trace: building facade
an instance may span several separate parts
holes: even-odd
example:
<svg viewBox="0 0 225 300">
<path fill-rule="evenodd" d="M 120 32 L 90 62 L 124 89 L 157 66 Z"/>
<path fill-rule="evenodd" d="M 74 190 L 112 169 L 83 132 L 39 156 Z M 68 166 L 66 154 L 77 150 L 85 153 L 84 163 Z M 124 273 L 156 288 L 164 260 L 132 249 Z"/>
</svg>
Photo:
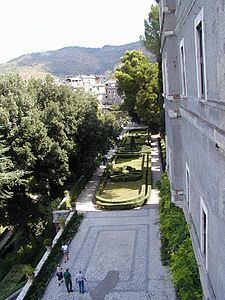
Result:
<svg viewBox="0 0 225 300">
<path fill-rule="evenodd" d="M 73 91 L 76 91 L 80 89 L 84 90 L 86 92 L 91 92 L 97 95 L 98 100 L 100 105 L 103 106 L 109 106 L 113 104 L 117 104 L 119 105 L 123 103 L 123 100 L 118 93 L 117 84 L 116 80 L 107 80 L 102 76 L 90 75 L 70 76 L 71 75 L 67 76 L 64 82 L 66 85 L 70 86 Z"/>
<path fill-rule="evenodd" d="M 163 80 L 165 104 L 167 155 L 167 167 L 170 180 L 172 197 L 173 201 L 182 207 L 190 227 L 190 231 L 199 269 L 205 299 L 225 299 L 225 180 L 225 0 L 160 0 L 161 47 Z"/>
</svg>

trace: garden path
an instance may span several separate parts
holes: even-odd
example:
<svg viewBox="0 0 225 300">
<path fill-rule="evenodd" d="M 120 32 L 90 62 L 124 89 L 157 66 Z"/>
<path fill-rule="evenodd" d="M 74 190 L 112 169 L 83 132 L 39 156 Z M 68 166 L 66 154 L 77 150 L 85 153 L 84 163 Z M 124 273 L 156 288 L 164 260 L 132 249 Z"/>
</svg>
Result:
<svg viewBox="0 0 225 300">
<path fill-rule="evenodd" d="M 67 294 L 65 285 L 57 286 L 56 275 L 51 279 L 46 289 L 43 300 L 62 300 L 66 299 L 95 300 L 142 300 L 146 299 L 157 300 L 176 300 L 175 292 L 170 279 L 170 275 L 167 267 L 162 266 L 160 259 L 160 251 L 159 230 L 157 208 L 159 197 L 155 184 L 160 178 L 162 171 L 158 148 L 158 141 L 157 136 L 152 136 L 152 174 L 153 188 L 150 199 L 144 207 L 138 209 L 118 211 L 106 211 L 98 210 L 93 200 L 95 191 L 99 178 L 104 170 L 103 165 L 98 169 L 80 196 L 77 203 L 77 208 L 78 212 L 84 212 L 85 216 L 79 228 L 70 245 L 70 258 L 68 263 L 61 262 L 63 268 L 69 267 L 72 274 L 72 279 L 74 287 L 74 292 Z M 80 268 L 84 273 L 87 279 L 87 292 L 83 294 L 78 294 L 78 288 L 75 283 L 75 275 Z M 108 154 L 113 155 L 113 150 Z"/>
</svg>

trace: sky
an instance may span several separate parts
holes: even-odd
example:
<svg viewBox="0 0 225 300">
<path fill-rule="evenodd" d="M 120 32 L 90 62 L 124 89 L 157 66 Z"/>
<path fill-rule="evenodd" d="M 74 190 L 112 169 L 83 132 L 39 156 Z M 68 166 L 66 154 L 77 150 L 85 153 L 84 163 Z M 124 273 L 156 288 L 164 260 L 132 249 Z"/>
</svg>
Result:
<svg viewBox="0 0 225 300">
<path fill-rule="evenodd" d="M 139 40 L 140 35 L 144 35 L 144 19 L 148 19 L 148 15 L 152 4 L 156 4 L 154 0 L 53 0 L 0 0 L 0 64 L 24 54 L 52 50 L 56 50 L 65 47 L 71 46 L 92 47 L 97 48 L 106 45 L 121 45 L 137 41 Z"/>
</svg>

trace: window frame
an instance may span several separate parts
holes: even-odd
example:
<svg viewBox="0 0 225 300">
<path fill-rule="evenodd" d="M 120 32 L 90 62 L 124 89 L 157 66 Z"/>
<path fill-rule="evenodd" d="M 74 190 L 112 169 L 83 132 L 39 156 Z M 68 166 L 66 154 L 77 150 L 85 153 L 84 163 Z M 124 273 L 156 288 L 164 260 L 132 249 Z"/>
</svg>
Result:
<svg viewBox="0 0 225 300">
<path fill-rule="evenodd" d="M 195 19 L 194 23 L 195 41 L 195 52 L 196 66 L 197 84 L 197 88 L 198 98 L 201 99 L 207 100 L 207 90 L 206 69 L 206 65 L 205 48 L 204 27 L 204 12 L 203 7 Z M 198 27 L 200 26 L 201 23 L 201 36 L 199 40 L 199 31 Z"/>
<path fill-rule="evenodd" d="M 200 246 L 201 252 L 204 257 L 205 261 L 205 266 L 207 272 L 208 270 L 208 222 L 208 210 L 206 205 L 202 197 L 201 196 L 200 205 Z M 205 220 L 205 225 L 204 223 Z"/>
<path fill-rule="evenodd" d="M 183 96 L 187 96 L 187 83 L 186 68 L 186 64 L 185 51 L 184 42 L 184 38 L 182 38 L 182 40 L 180 42 L 180 66 L 181 78 L 181 82 L 182 94 Z"/>
<path fill-rule="evenodd" d="M 188 206 L 189 209 L 190 207 L 190 170 L 188 165 L 186 161 L 185 172 L 185 179 L 186 195 L 186 199 Z"/>
<path fill-rule="evenodd" d="M 162 59 L 162 66 L 163 82 L 163 91 L 164 97 L 167 97 L 169 89 L 168 76 L 167 61 L 167 53 L 165 53 Z"/>
</svg>

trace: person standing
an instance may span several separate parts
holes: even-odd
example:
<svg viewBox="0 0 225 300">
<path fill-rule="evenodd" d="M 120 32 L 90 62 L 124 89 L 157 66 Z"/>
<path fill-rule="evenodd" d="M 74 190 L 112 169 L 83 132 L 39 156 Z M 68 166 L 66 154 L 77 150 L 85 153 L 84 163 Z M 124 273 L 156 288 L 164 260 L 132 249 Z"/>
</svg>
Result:
<svg viewBox="0 0 225 300">
<path fill-rule="evenodd" d="M 58 279 L 58 283 L 59 287 L 60 285 L 63 281 L 63 269 L 62 268 L 58 263 L 57 269 L 56 273 L 57 271 L 56 275 Z"/>
<path fill-rule="evenodd" d="M 69 261 L 69 248 L 67 244 L 63 244 L 61 248 L 63 252 L 65 261 L 65 264 L 68 259 Z"/>
<path fill-rule="evenodd" d="M 69 272 L 69 268 L 67 268 L 66 271 L 65 271 L 63 276 L 65 281 L 66 286 L 68 293 L 72 292 L 73 290 L 72 291 L 72 286 L 71 273 Z"/>
<path fill-rule="evenodd" d="M 84 292 L 84 281 L 86 281 L 86 279 L 81 271 L 82 270 L 80 270 L 77 275 L 76 277 L 76 281 L 79 285 L 79 292 L 83 294 Z"/>
</svg>

